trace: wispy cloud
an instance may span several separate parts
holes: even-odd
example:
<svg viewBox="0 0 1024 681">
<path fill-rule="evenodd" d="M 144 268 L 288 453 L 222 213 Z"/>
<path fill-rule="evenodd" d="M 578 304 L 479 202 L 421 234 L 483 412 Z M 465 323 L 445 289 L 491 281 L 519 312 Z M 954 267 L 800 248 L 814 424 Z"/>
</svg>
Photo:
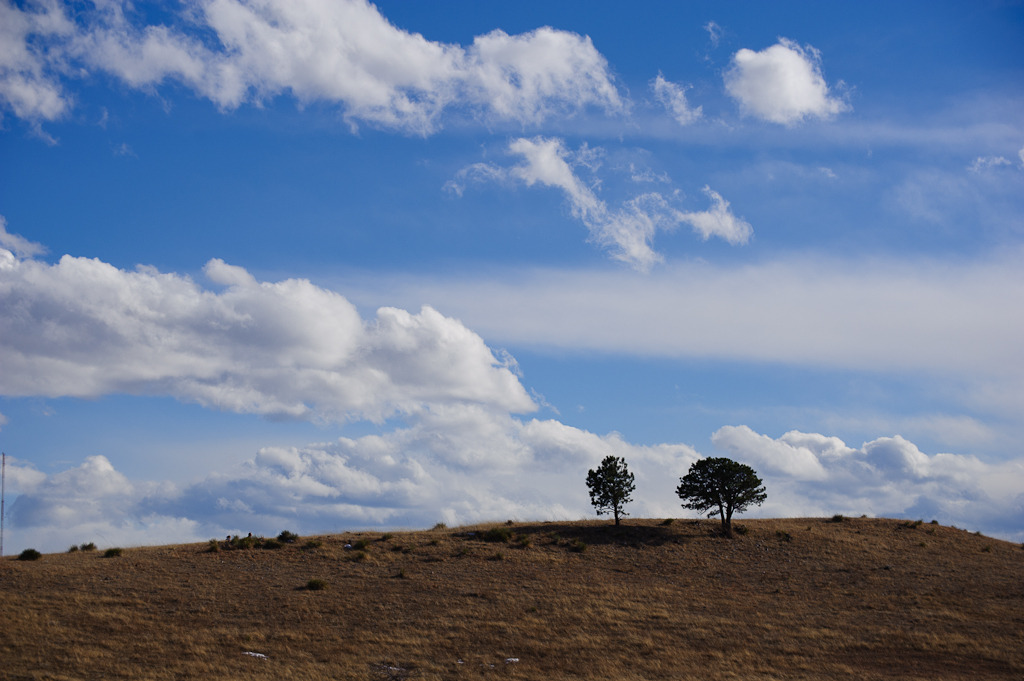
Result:
<svg viewBox="0 0 1024 681">
<path fill-rule="evenodd" d="M 647 272 L 664 258 L 652 248 L 654 238 L 658 231 L 671 231 L 681 224 L 688 224 L 704 239 L 719 237 L 734 245 L 746 243 L 754 231 L 748 222 L 733 214 L 728 201 L 706 185 L 703 190 L 713 204 L 707 211 L 681 211 L 673 205 L 676 196 L 667 197 L 657 192 L 640 194 L 625 201 L 620 209 L 612 209 L 597 194 L 594 189 L 580 178 L 575 167 L 588 165 L 597 150 L 585 147 L 576 152 L 569 150 L 562 139 L 537 137 L 513 139 L 508 148 L 509 153 L 522 158 L 524 163 L 510 167 L 502 167 L 491 164 L 474 164 L 463 169 L 446 185 L 449 190 L 461 196 L 468 181 L 522 182 L 528 186 L 541 185 L 561 190 L 568 201 L 573 215 L 588 228 L 591 241 L 610 251 L 613 258 L 626 263 L 637 270 Z"/>
<path fill-rule="evenodd" d="M 0 214 L 0 247 L 11 252 L 5 253 L 0 249 L 0 271 L 6 267 L 13 267 L 15 262 L 14 257 L 29 258 L 44 254 L 48 250 L 42 245 L 31 241 L 17 234 L 8 233 L 7 228 L 7 220 Z"/>
<path fill-rule="evenodd" d="M 657 77 L 650 83 L 657 99 L 680 125 L 688 125 L 700 119 L 702 115 L 702 107 L 698 106 L 695 108 L 691 106 L 686 97 L 686 91 L 691 88 L 667 81 L 660 72 Z"/>
<path fill-rule="evenodd" d="M 430 301 L 496 342 L 518 347 L 548 347 L 652 357 L 709 358 L 939 378 L 952 384 L 967 405 L 1006 415 L 1024 408 L 1024 320 L 1006 311 L 1024 305 L 1024 279 L 1015 250 L 972 261 L 943 262 L 920 258 L 841 258 L 808 253 L 764 263 L 742 264 L 677 263 L 641 277 L 626 271 L 574 270 L 489 271 L 488 276 L 415 278 L 392 274 L 353 282 L 352 295 L 361 300 L 358 288 L 374 292 L 365 300 Z"/>
</svg>

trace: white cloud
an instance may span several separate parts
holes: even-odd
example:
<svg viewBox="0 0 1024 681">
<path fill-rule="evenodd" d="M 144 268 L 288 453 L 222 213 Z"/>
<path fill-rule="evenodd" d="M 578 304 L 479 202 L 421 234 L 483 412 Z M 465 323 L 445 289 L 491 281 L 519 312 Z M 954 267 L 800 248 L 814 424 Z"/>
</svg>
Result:
<svg viewBox="0 0 1024 681">
<path fill-rule="evenodd" d="M 702 107 L 692 108 L 686 98 L 686 90 L 690 89 L 689 86 L 684 86 L 668 81 L 659 73 L 655 80 L 650 83 L 657 99 L 661 102 L 673 117 L 681 125 L 688 125 L 700 119 L 702 115 Z"/>
<path fill-rule="evenodd" d="M 584 483 L 585 473 L 607 455 L 623 456 L 636 476 L 637 492 L 626 510 L 635 517 L 687 517 L 675 493 L 676 482 L 701 455 L 685 444 L 633 445 L 614 433 L 600 436 L 551 420 L 521 421 L 497 410 L 464 405 L 425 410 L 406 426 L 379 434 L 296 447 L 265 447 L 238 469 L 214 472 L 185 488 L 129 480 L 101 456 L 91 457 L 76 468 L 36 479 L 23 489 L 12 510 L 13 544 L 58 551 L 72 543 L 101 540 L 109 545 L 195 541 L 247 531 L 271 536 L 285 528 L 302 533 L 333 532 L 371 527 L 426 528 L 438 521 L 453 525 L 489 521 L 593 518 Z M 765 481 L 769 500 L 751 516 L 827 516 L 836 513 L 934 519 L 1016 540 L 1024 535 L 1017 522 L 1024 503 L 1024 459 L 991 465 L 968 455 L 924 453 L 903 437 L 882 437 L 854 449 L 835 437 L 792 431 L 775 440 L 743 426 L 725 426 L 713 435 L 714 446 L 730 457 L 752 465 Z"/>
<path fill-rule="evenodd" d="M 762 465 L 770 465 L 773 469 L 797 480 L 823 480 L 827 475 L 815 451 L 823 443 L 811 441 L 802 442 L 791 437 L 789 441 L 775 440 L 756 433 L 744 425 L 739 427 L 724 427 L 714 434 L 712 441 L 718 449 L 728 452 L 734 459 L 751 460 Z"/>
<path fill-rule="evenodd" d="M 602 151 L 584 146 L 577 153 L 568 150 L 562 139 L 539 137 L 517 138 L 510 143 L 508 152 L 523 158 L 524 162 L 508 169 L 489 164 L 474 164 L 459 171 L 445 187 L 461 197 L 467 182 L 521 182 L 529 186 L 537 184 L 560 189 L 568 199 L 572 214 L 587 227 L 593 242 L 610 251 L 613 258 L 626 263 L 638 271 L 647 272 L 664 258 L 651 246 L 655 235 L 658 231 L 671 231 L 681 223 L 689 223 L 704 240 L 716 235 L 733 244 L 746 244 L 753 230 L 748 223 L 732 214 L 727 201 L 707 186 L 703 192 L 712 200 L 713 206 L 709 211 L 687 212 L 678 210 L 660 193 L 652 192 L 639 195 L 625 201 L 620 210 L 612 210 L 577 174 L 575 167 L 581 166 L 596 170 L 595 157 L 600 157 Z"/>
<path fill-rule="evenodd" d="M 823 516 L 837 514 L 930 518 L 1019 540 L 1024 534 L 1020 521 L 1024 507 L 1024 458 L 991 464 L 972 456 L 942 453 L 933 455 L 924 454 L 913 443 L 898 435 L 879 438 L 853 449 L 837 438 L 792 431 L 775 440 L 743 426 L 726 426 L 713 434 L 713 444 L 733 458 L 751 465 L 763 476 L 770 498 L 762 513 L 774 516 Z"/>
<path fill-rule="evenodd" d="M 1012 162 L 1004 157 L 977 157 L 967 169 L 972 172 L 978 173 L 988 169 L 1001 167 L 1012 166 Z"/>
<path fill-rule="evenodd" d="M 973 260 L 946 262 L 920 258 L 836 258 L 808 252 L 761 263 L 716 265 L 702 262 L 677 263 L 642 278 L 627 271 L 538 269 L 490 272 L 486 277 L 452 279 L 409 277 L 390 272 L 375 284 L 368 278 L 352 285 L 357 299 L 431 300 L 489 338 L 502 344 L 566 348 L 659 357 L 708 357 L 863 370 L 968 377 L 1020 377 L 1024 359 L 1024 319 L 1006 312 L 1024 306 L 1024 273 L 1019 266 L 1020 253 L 1012 250 Z"/>
<path fill-rule="evenodd" d="M 481 338 L 456 321 L 426 307 L 416 314 L 393 308 L 380 308 L 375 319 L 363 321 L 353 305 L 342 296 L 297 278 L 273 283 L 259 282 L 243 269 L 212 259 L 204 271 L 223 291 L 204 290 L 189 278 L 142 267 L 131 273 L 97 260 L 64 256 L 54 265 L 32 260 L 19 260 L 5 250 L 8 257 L 0 272 L 0 306 L 6 313 L 0 340 L 0 393 L 15 396 L 64 396 L 91 397 L 114 393 L 165 395 L 225 410 L 319 420 L 384 419 L 393 414 L 413 412 L 427 404 L 472 403 L 523 413 L 536 407 L 514 373 L 490 351 Z"/>
<path fill-rule="evenodd" d="M 513 37 L 499 30 L 477 37 L 469 47 L 440 43 L 395 27 L 366 0 L 207 0 L 177 18 L 177 26 L 137 25 L 138 13 L 119 3 L 104 3 L 78 13 L 78 24 L 70 23 L 57 6 L 45 5 L 37 13 L 4 6 L 0 32 L 0 96 L 19 118 L 53 120 L 71 106 L 58 78 L 70 63 L 82 71 L 108 71 L 131 87 L 152 90 L 168 79 L 182 83 L 226 110 L 264 101 L 288 93 L 301 102 L 320 101 L 341 104 L 350 123 L 364 122 L 418 134 L 429 134 L 441 126 L 440 116 L 450 110 L 491 122 L 508 121 L 531 125 L 554 115 L 567 116 L 592 106 L 614 114 L 626 108 L 602 56 L 587 37 L 546 27 Z M 40 38 L 46 41 L 46 49 L 36 47 Z"/>
<path fill-rule="evenodd" d="M 624 456 L 647 493 L 638 495 L 627 511 L 636 516 L 655 517 L 677 514 L 678 501 L 663 477 L 681 476 L 698 455 L 686 445 L 636 446 L 613 433 L 602 437 L 552 420 L 520 421 L 503 412 L 476 406 L 448 406 L 423 410 L 407 426 L 380 434 L 297 447 L 266 447 L 239 469 L 215 472 L 185 488 L 129 481 L 102 456 L 88 458 L 81 466 L 38 480 L 17 498 L 12 514 L 14 542 L 51 551 L 100 537 L 107 545 L 201 540 L 249 530 L 270 536 L 285 528 L 310 533 L 369 527 L 425 527 L 442 520 L 450 525 L 508 519 L 574 519 L 594 516 L 582 479 L 606 455 Z"/>
<path fill-rule="evenodd" d="M 57 119 L 68 110 L 70 103 L 59 82 L 59 73 L 63 65 L 61 56 L 52 54 L 54 42 L 63 40 L 73 32 L 73 27 L 64 14 L 63 9 L 55 2 L 32 4 L 32 11 L 23 11 L 6 2 L 0 5 L 0 102 L 20 118 L 32 121 Z"/>
<path fill-rule="evenodd" d="M 751 225 L 731 212 L 729 202 L 708 186 L 704 186 L 703 191 L 711 200 L 713 205 L 708 211 L 680 213 L 678 217 L 682 221 L 688 223 L 706 240 L 713 236 L 717 236 L 734 245 L 746 243 L 754 232 Z"/>
<path fill-rule="evenodd" d="M 712 48 L 717 48 L 723 34 L 723 29 L 715 21 L 709 21 L 703 26 L 704 30 L 708 33 Z"/>
<path fill-rule="evenodd" d="M 849 104 L 831 95 L 822 73 L 820 52 L 809 46 L 803 47 L 791 40 L 780 38 L 778 43 L 759 52 L 744 48 L 734 55 L 731 67 L 724 75 L 726 89 L 730 96 L 737 100 L 745 113 L 773 122 L 792 126 L 808 118 L 827 118 L 849 109 Z"/>
<path fill-rule="evenodd" d="M 7 232 L 7 223 L 4 217 L 0 214 L 0 247 L 11 251 L 10 255 L 24 258 L 28 258 L 40 255 L 46 252 L 46 248 L 40 244 L 30 241 L 19 235 Z M 12 263 L 13 262 L 5 258 L 0 260 L 0 270 L 4 267 L 4 262 Z"/>
</svg>

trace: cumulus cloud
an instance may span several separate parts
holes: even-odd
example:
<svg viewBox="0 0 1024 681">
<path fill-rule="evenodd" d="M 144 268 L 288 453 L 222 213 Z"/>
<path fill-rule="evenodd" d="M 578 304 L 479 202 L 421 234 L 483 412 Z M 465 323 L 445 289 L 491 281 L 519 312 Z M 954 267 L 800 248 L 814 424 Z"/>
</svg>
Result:
<svg viewBox="0 0 1024 681">
<path fill-rule="evenodd" d="M 655 80 L 651 82 L 651 87 L 659 101 L 680 125 L 688 125 L 700 119 L 702 115 L 702 107 L 693 108 L 687 100 L 686 95 L 689 86 L 684 86 L 668 81 L 659 73 Z"/>
<path fill-rule="evenodd" d="M 205 268 L 206 277 L 222 290 L 204 289 L 189 278 L 144 267 L 128 272 L 94 259 L 64 256 L 55 264 L 17 258 L 4 249 L 0 269 L 0 307 L 6 312 L 0 335 L 0 393 L 11 396 L 90 397 L 114 393 L 164 395 L 230 411 L 326 421 L 357 419 L 382 420 L 392 415 L 416 412 L 425 404 L 474 403 L 515 412 L 531 411 L 536 407 L 512 370 L 495 356 L 480 337 L 458 322 L 426 306 L 417 314 L 394 308 L 381 308 L 373 319 L 364 320 L 345 297 L 298 279 L 261 283 L 242 268 L 212 259 Z"/>
<path fill-rule="evenodd" d="M 576 153 L 568 149 L 562 139 L 539 137 L 519 138 L 510 142 L 509 153 L 522 158 L 524 162 L 508 168 L 489 164 L 474 164 L 459 171 L 446 187 L 461 197 L 467 182 L 495 181 L 547 186 L 561 190 L 568 201 L 572 214 L 588 228 L 591 241 L 610 251 L 613 258 L 626 263 L 637 270 L 647 272 L 664 258 L 654 250 L 652 243 L 657 232 L 674 230 L 681 223 L 689 224 L 705 241 L 715 235 L 735 245 L 747 243 L 753 231 L 749 223 L 731 213 L 728 202 L 707 186 L 703 191 L 713 202 L 709 211 L 687 212 L 679 210 L 662 193 L 650 192 L 635 196 L 625 201 L 619 209 L 611 209 L 577 173 L 577 167 L 587 167 L 595 171 L 594 158 L 601 151 L 584 146 Z"/>
<path fill-rule="evenodd" d="M 822 73 L 820 52 L 810 46 L 802 46 L 791 40 L 780 38 L 778 43 L 759 52 L 744 48 L 734 54 L 731 66 L 724 76 L 727 93 L 737 100 L 745 113 L 776 123 L 790 126 L 809 118 L 827 118 L 850 109 L 849 105 L 841 99 L 830 95 L 829 88 Z"/>
<path fill-rule="evenodd" d="M 132 88 L 151 89 L 170 79 L 184 85 L 226 110 L 289 93 L 301 102 L 322 101 L 341 105 L 350 123 L 364 122 L 418 134 L 435 132 L 445 111 L 455 111 L 487 121 L 535 123 L 554 115 L 569 115 L 591 106 L 617 113 L 626 107 L 603 59 L 588 37 L 544 27 L 516 36 L 497 30 L 475 38 L 469 47 L 441 43 L 394 27 L 373 4 L 360 0 L 207 0 L 190 9 L 172 25 L 139 25 L 139 15 L 120 3 L 103 3 L 77 14 L 75 24 L 67 19 L 60 8 L 47 4 L 33 12 L 4 5 L 0 33 L 0 96 L 19 118 L 53 120 L 71 106 L 59 76 L 71 63 L 84 72 L 102 71 L 113 75 Z"/>
<path fill-rule="evenodd" d="M 750 464 L 763 476 L 770 493 L 764 514 L 790 516 L 823 516 L 835 513 L 904 517 L 933 518 L 947 524 L 965 525 L 1008 538 L 1024 538 L 1024 529 L 1018 524 L 1024 510 L 1024 458 L 991 464 L 969 455 L 943 453 L 928 455 L 902 436 L 882 437 L 854 449 L 835 437 L 791 431 L 776 439 L 757 433 L 746 426 L 725 426 L 712 435 L 713 444 L 732 458 Z"/>
</svg>

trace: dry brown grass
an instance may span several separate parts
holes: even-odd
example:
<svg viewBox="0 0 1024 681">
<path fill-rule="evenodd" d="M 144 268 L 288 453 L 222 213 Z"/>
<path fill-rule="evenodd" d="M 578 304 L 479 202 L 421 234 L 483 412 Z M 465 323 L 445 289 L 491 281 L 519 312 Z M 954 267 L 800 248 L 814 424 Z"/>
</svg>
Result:
<svg viewBox="0 0 1024 681">
<path fill-rule="evenodd" d="M 483 677 L 533 679 L 1024 679 L 1024 551 L 1020 546 L 947 527 L 872 519 L 743 520 L 748 533 L 731 541 L 713 536 L 714 522 L 632 520 L 617 529 L 604 522 L 516 524 L 509 543 L 482 541 L 482 532 L 494 526 L 402 533 L 354 533 L 321 537 L 322 546 L 304 551 L 303 540 L 280 549 L 207 552 L 206 544 L 127 549 L 117 558 L 86 552 L 47 555 L 35 562 L 0 560 L 0 679 L 435 679 Z M 343 547 L 360 539 L 370 542 L 362 551 Z M 326 586 L 321 591 L 306 588 L 314 578 Z"/>
</svg>

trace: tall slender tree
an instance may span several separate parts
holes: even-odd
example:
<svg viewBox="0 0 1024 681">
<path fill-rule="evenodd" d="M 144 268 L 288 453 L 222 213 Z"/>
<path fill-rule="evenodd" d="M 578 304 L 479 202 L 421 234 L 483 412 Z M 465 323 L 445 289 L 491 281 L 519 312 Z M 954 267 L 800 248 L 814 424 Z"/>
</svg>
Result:
<svg viewBox="0 0 1024 681">
<path fill-rule="evenodd" d="M 634 475 L 629 471 L 624 458 L 607 455 L 598 468 L 588 471 L 587 480 L 591 501 L 599 515 L 611 512 L 614 516 L 615 525 L 620 525 L 620 516 L 628 515 L 623 510 L 624 505 L 632 501 L 631 494 L 635 490 Z"/>
</svg>

